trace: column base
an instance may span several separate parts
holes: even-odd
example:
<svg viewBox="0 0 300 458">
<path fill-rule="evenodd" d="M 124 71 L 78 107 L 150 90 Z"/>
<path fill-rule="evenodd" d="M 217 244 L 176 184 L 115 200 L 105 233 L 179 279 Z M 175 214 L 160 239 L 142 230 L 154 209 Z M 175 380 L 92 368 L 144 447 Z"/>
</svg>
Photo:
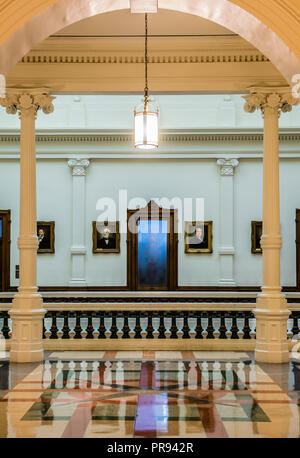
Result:
<svg viewBox="0 0 300 458">
<path fill-rule="evenodd" d="M 255 360 L 256 362 L 267 363 L 277 364 L 288 363 L 289 361 L 289 353 L 288 349 L 284 348 L 283 348 L 276 351 L 269 350 L 263 349 L 265 350 L 256 349 L 255 352 Z"/>
<path fill-rule="evenodd" d="M 85 287 L 87 286 L 87 282 L 84 280 L 72 280 L 69 282 L 69 286 L 72 287 Z"/>
<path fill-rule="evenodd" d="M 10 310 L 9 312 L 12 322 L 12 335 L 10 347 L 10 362 L 23 363 L 42 361 L 44 356 L 43 347 L 43 318 L 46 310 L 39 308 L 41 309 L 28 311 Z"/>
<path fill-rule="evenodd" d="M 290 315 L 290 311 L 286 310 L 271 310 L 258 308 L 253 311 L 256 318 L 256 341 L 255 358 L 257 362 L 274 363 L 285 363 L 289 362 L 289 345 L 287 337 L 287 321 Z M 284 296 L 282 296 L 279 301 L 285 300 Z"/>
<path fill-rule="evenodd" d="M 228 279 L 222 279 L 220 280 L 219 280 L 218 284 L 220 285 L 218 286 L 223 286 L 227 287 L 226 286 L 230 287 L 230 286 L 234 287 L 236 286 L 236 282 L 234 280 L 230 279 L 226 280 Z"/>
</svg>

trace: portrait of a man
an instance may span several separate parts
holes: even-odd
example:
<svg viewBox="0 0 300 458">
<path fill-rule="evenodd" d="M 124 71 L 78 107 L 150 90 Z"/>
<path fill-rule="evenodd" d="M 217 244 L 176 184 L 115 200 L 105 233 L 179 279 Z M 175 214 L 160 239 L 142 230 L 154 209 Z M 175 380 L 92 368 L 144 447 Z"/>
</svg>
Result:
<svg viewBox="0 0 300 458">
<path fill-rule="evenodd" d="M 185 222 L 185 253 L 212 253 L 212 221 L 208 222 Z"/>
<path fill-rule="evenodd" d="M 54 253 L 54 230 L 55 222 L 39 222 L 38 221 L 37 226 L 38 248 L 37 253 Z"/>
<path fill-rule="evenodd" d="M 261 243 L 262 229 L 263 229 L 261 221 L 252 221 L 251 224 L 251 252 L 254 254 L 261 254 L 262 252 Z"/>
<path fill-rule="evenodd" d="M 120 241 L 119 226 L 119 222 L 93 222 L 93 253 L 120 253 Z"/>
</svg>

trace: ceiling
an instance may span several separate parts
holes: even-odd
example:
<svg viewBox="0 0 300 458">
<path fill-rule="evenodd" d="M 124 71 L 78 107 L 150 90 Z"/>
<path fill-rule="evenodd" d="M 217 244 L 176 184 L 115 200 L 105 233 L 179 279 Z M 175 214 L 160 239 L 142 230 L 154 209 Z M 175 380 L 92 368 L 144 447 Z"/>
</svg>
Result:
<svg viewBox="0 0 300 458">
<path fill-rule="evenodd" d="M 121 10 L 90 17 L 65 28 L 40 43 L 27 54 L 10 72 L 7 79 L 8 87 L 46 87 L 57 93 L 138 93 L 144 90 L 144 14 L 133 14 L 128 10 Z M 149 15 L 149 33 L 152 37 L 148 42 L 149 58 L 149 86 L 152 93 L 246 93 L 251 86 L 257 87 L 266 85 L 279 86 L 285 85 L 286 81 L 270 61 L 249 43 L 229 30 L 198 16 L 160 9 L 158 13 Z"/>
<path fill-rule="evenodd" d="M 132 14 L 128 9 L 115 12 L 107 13 L 94 16 L 75 23 L 57 32 L 54 36 L 129 36 L 144 35 L 144 14 Z M 193 15 L 165 10 L 159 10 L 158 14 L 148 14 L 149 30 L 149 35 L 169 36 L 170 35 L 181 35 L 189 36 L 194 35 L 199 36 L 234 35 L 231 31 L 203 18 Z"/>
</svg>

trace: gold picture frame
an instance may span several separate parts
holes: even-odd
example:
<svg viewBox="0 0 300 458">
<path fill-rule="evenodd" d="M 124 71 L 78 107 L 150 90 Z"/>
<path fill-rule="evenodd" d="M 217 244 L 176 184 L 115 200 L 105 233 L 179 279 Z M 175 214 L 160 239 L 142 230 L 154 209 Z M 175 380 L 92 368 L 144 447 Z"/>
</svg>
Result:
<svg viewBox="0 0 300 458">
<path fill-rule="evenodd" d="M 251 253 L 254 254 L 262 254 L 262 250 L 260 242 L 261 237 L 263 232 L 262 231 L 262 221 L 251 221 Z"/>
<path fill-rule="evenodd" d="M 120 241 L 119 222 L 106 221 L 102 222 L 94 221 L 92 222 L 93 232 L 93 254 L 106 253 L 120 253 Z M 108 237 L 104 236 L 105 232 L 107 233 L 108 230 Z"/>
<path fill-rule="evenodd" d="M 38 254 L 44 254 L 48 253 L 53 254 L 55 253 L 55 222 L 53 221 L 38 221 L 37 224 L 37 231 L 38 243 L 39 243 L 37 251 Z"/>
<path fill-rule="evenodd" d="M 185 222 L 185 253 L 189 254 L 194 253 L 213 253 L 213 222 L 209 221 L 201 222 L 193 221 L 191 222 Z"/>
</svg>

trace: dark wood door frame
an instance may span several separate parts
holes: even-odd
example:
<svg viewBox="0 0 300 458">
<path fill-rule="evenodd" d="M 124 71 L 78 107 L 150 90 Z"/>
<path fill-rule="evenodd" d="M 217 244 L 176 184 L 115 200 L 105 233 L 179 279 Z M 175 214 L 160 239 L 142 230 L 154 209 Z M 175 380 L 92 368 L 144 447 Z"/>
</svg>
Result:
<svg viewBox="0 0 300 458">
<path fill-rule="evenodd" d="M 11 210 L 0 210 L 0 217 L 2 220 L 2 245 L 1 250 L 2 254 L 1 259 L 1 277 L 2 291 L 8 291 L 10 287 L 10 253 L 11 241 L 10 237 L 11 221 Z"/>
<path fill-rule="evenodd" d="M 296 209 L 296 241 L 295 239 L 296 245 L 296 281 L 297 289 L 300 289 L 300 209 Z"/>
<path fill-rule="evenodd" d="M 173 209 L 165 209 L 158 206 L 154 201 L 150 201 L 148 205 L 145 208 L 136 210 L 128 210 L 127 213 L 127 286 L 129 290 L 143 290 L 147 291 L 168 290 L 176 290 L 178 282 L 178 235 L 177 231 L 178 223 L 178 219 L 177 210 Z M 168 284 L 167 288 L 151 287 L 137 288 L 137 234 L 130 230 L 129 223 L 136 225 L 139 218 L 146 219 L 168 219 L 168 224 L 169 228 L 168 235 Z"/>
</svg>

